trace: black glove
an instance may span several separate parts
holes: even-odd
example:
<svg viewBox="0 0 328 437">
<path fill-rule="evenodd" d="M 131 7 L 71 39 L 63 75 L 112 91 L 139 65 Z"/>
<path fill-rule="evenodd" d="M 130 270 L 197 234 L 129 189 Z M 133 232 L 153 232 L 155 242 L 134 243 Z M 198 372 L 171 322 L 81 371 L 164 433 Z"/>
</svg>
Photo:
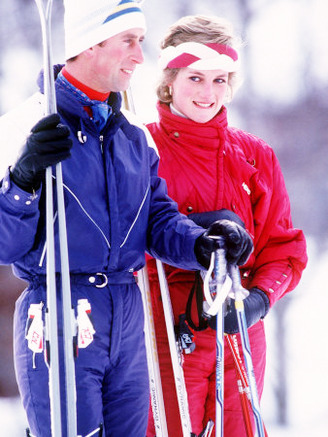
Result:
<svg viewBox="0 0 328 437">
<path fill-rule="evenodd" d="M 73 143 L 69 137 L 70 131 L 68 127 L 60 124 L 60 118 L 58 114 L 52 114 L 43 118 L 33 127 L 24 147 L 17 161 L 11 169 L 11 177 L 15 184 L 24 190 L 32 193 L 34 189 L 38 189 L 41 183 L 44 174 L 44 170 L 48 167 L 56 164 L 69 157 L 71 148 Z"/>
<path fill-rule="evenodd" d="M 211 239 L 210 236 L 222 236 L 225 243 L 227 263 L 241 265 L 245 264 L 249 256 L 253 250 L 253 246 L 252 239 L 244 228 L 231 220 L 222 219 L 215 222 L 200 236 L 196 240 L 194 250 L 197 260 L 202 266 L 208 269 L 210 262 L 211 253 L 220 247 L 217 240 Z"/>
<path fill-rule="evenodd" d="M 245 225 L 241 218 L 235 213 L 233 211 L 223 208 L 218 210 L 195 213 L 188 214 L 188 218 L 198 225 L 206 229 L 213 223 L 219 220 L 223 220 L 224 219 L 229 220 L 235 222 L 244 228 L 245 228 Z"/>
<path fill-rule="evenodd" d="M 270 306 L 269 297 L 261 290 L 256 288 L 252 288 L 249 292 L 250 294 L 244 300 L 244 306 L 247 328 L 251 327 L 261 319 L 265 317 L 269 310 Z M 239 332 L 237 317 L 233 298 L 230 301 L 227 307 L 227 312 L 224 318 L 224 332 L 228 334 L 234 334 Z M 212 328 L 216 329 L 215 323 L 216 321 L 216 317 L 213 317 L 209 323 Z"/>
</svg>

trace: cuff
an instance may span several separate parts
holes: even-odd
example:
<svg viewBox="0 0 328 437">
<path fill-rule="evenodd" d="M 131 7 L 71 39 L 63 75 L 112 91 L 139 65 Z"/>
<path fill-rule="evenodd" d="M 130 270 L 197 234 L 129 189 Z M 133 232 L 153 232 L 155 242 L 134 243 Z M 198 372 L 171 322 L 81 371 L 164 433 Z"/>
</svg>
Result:
<svg viewBox="0 0 328 437">
<path fill-rule="evenodd" d="M 2 182 L 0 190 L 2 194 L 6 196 L 6 200 L 16 209 L 27 211 L 31 211 L 38 208 L 38 202 L 40 197 L 41 191 L 41 187 L 33 193 L 26 192 L 20 188 L 12 181 L 10 177 L 10 172 L 8 168 Z"/>
</svg>

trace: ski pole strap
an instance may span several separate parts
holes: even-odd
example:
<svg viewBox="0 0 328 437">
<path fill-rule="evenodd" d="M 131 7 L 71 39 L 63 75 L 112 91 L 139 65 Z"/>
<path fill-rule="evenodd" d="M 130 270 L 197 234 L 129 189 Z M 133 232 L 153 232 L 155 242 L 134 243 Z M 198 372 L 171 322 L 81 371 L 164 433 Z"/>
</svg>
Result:
<svg viewBox="0 0 328 437">
<path fill-rule="evenodd" d="M 186 306 L 186 319 L 189 325 L 192 329 L 196 331 L 200 331 L 205 330 L 208 326 L 208 322 L 203 316 L 203 282 L 201 276 L 200 271 L 195 272 L 195 280 L 193 285 L 190 291 Z M 196 299 L 196 301 L 198 318 L 199 322 L 198 326 L 193 322 L 191 314 L 192 310 L 192 306 L 194 295 Z"/>
</svg>

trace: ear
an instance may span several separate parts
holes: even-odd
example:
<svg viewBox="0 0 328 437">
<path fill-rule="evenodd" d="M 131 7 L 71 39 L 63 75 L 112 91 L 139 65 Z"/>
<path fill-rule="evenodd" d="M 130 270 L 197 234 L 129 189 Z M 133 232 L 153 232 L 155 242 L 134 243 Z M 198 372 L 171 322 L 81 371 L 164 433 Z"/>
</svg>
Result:
<svg viewBox="0 0 328 437">
<path fill-rule="evenodd" d="M 227 89 L 224 101 L 224 104 L 227 104 L 231 102 L 233 96 L 233 92 L 231 86 L 229 85 Z"/>
<path fill-rule="evenodd" d="M 83 52 L 83 56 L 84 55 L 86 59 L 90 59 L 94 57 L 98 50 L 99 50 L 100 46 L 101 45 L 97 44 L 87 49 Z"/>
</svg>

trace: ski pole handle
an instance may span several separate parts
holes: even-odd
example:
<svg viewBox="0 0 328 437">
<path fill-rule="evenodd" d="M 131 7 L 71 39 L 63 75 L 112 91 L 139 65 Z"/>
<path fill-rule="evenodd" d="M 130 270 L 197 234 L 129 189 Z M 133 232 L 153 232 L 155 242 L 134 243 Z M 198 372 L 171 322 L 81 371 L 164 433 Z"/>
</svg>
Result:
<svg viewBox="0 0 328 437">
<path fill-rule="evenodd" d="M 204 285 L 203 289 L 205 299 L 203 311 L 203 315 L 206 319 L 212 317 L 218 314 L 222 309 L 223 304 L 226 300 L 231 288 L 232 283 L 230 278 L 227 274 L 227 265 L 225 255 L 225 247 L 223 237 L 215 237 L 222 243 L 218 249 L 214 252 L 212 252 L 209 269 L 207 271 L 203 280 Z"/>
</svg>

